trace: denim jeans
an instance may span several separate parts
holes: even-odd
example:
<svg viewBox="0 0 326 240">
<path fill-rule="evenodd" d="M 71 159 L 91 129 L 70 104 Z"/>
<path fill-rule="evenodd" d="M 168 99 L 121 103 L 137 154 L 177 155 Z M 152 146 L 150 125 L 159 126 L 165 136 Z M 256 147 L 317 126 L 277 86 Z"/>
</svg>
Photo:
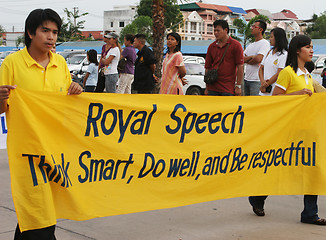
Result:
<svg viewBox="0 0 326 240">
<path fill-rule="evenodd" d="M 111 74 L 105 75 L 105 89 L 107 93 L 116 93 L 116 86 L 119 78 L 119 74 L 117 73 L 115 74 Z"/>
<path fill-rule="evenodd" d="M 313 222 L 319 219 L 318 214 L 318 208 L 317 203 L 318 195 L 304 195 L 304 209 L 301 214 L 301 222 Z M 251 196 L 250 198 L 249 196 L 249 201 L 252 206 L 256 208 L 263 209 L 264 207 L 264 203 L 267 196 Z"/>
<path fill-rule="evenodd" d="M 304 209 L 301 214 L 301 222 L 313 222 L 319 219 L 318 214 L 318 208 L 317 203 L 318 195 L 304 195 Z"/>
<path fill-rule="evenodd" d="M 252 81 L 244 80 L 244 95 L 247 96 L 259 96 L 260 88 L 261 84 L 260 81 Z"/>
<path fill-rule="evenodd" d="M 249 199 L 250 204 L 255 208 L 262 209 L 264 209 L 265 198 L 266 200 L 267 196 L 250 196 Z"/>
</svg>

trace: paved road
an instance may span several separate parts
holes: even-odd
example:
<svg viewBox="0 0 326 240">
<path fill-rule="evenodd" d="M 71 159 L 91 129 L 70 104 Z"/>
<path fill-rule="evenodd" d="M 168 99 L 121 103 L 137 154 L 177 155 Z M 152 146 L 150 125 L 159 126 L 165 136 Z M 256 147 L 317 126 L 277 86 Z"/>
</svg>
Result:
<svg viewBox="0 0 326 240">
<path fill-rule="evenodd" d="M 303 205 L 303 196 L 270 196 L 266 202 L 266 217 L 258 217 L 253 214 L 246 198 L 238 198 L 215 201 L 176 208 L 94 219 L 80 222 L 67 220 L 59 220 L 57 225 L 56 234 L 58 240 L 152 240 L 250 240 L 279 240 L 284 239 L 289 240 L 326 239 L 326 226 L 319 226 L 299 223 L 299 218 Z M 16 224 L 16 217 L 11 195 L 7 154 L 6 150 L 0 150 L 0 240 L 12 240 Z M 320 216 L 326 217 L 326 196 L 321 196 L 319 200 Z"/>
</svg>

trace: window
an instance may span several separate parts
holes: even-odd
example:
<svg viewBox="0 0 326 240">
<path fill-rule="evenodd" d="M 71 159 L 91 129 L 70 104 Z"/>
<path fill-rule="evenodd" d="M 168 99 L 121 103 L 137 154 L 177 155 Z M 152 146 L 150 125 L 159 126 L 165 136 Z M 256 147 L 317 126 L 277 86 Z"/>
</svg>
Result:
<svg viewBox="0 0 326 240">
<path fill-rule="evenodd" d="M 236 30 L 234 29 L 229 29 L 229 34 L 231 35 L 235 35 L 236 34 Z"/>
<path fill-rule="evenodd" d="M 119 22 L 119 27 L 123 28 L 124 26 L 124 22 Z"/>
<path fill-rule="evenodd" d="M 193 22 L 191 22 L 191 33 L 196 33 L 197 29 L 197 23 Z"/>
<path fill-rule="evenodd" d="M 113 22 L 111 22 L 111 28 L 113 28 Z"/>
<path fill-rule="evenodd" d="M 195 37 L 191 37 L 191 40 L 195 40 Z"/>
<path fill-rule="evenodd" d="M 207 24 L 207 34 L 213 34 L 213 24 Z"/>
</svg>

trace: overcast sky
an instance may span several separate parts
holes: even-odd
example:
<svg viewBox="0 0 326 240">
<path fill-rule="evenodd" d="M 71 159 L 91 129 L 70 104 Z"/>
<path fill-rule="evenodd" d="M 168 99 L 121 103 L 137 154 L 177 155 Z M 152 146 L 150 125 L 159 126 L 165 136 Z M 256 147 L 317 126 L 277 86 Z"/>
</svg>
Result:
<svg viewBox="0 0 326 240">
<path fill-rule="evenodd" d="M 90 14 L 82 19 L 86 20 L 85 26 L 85 30 L 103 30 L 103 12 L 107 10 L 112 10 L 115 5 L 137 5 L 140 0 L 54 0 L 50 1 L 42 0 L 0 0 L 0 24 L 8 31 L 12 31 L 14 26 L 14 31 L 23 31 L 25 19 L 31 10 L 38 8 L 51 8 L 58 12 L 61 17 L 66 17 L 63 11 L 64 7 L 72 10 L 74 6 L 79 8 L 80 12 L 87 12 Z M 300 0 L 237 0 L 204 0 L 203 2 L 236 7 L 240 7 L 245 10 L 255 8 L 269 10 L 271 13 L 278 12 L 284 9 L 288 9 L 294 12 L 301 19 L 309 19 L 314 13 L 319 14 L 326 11 L 326 0 L 312 0 L 308 1 Z"/>
</svg>

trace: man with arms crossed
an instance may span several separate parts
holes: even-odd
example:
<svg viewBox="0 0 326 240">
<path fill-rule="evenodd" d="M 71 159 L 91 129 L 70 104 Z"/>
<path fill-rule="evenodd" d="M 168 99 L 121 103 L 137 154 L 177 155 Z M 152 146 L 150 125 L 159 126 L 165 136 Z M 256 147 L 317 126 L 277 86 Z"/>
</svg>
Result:
<svg viewBox="0 0 326 240">
<path fill-rule="evenodd" d="M 36 9 L 30 13 L 25 22 L 25 42 L 26 46 L 24 49 L 10 55 L 3 62 L 0 69 L 0 112 L 10 112 L 9 102 L 10 92 L 17 88 L 38 91 L 61 92 L 67 92 L 68 95 L 79 94 L 82 92 L 82 88 L 76 83 L 71 81 L 71 77 L 66 63 L 63 57 L 57 54 L 53 54 L 51 50 L 56 42 L 58 34 L 60 30 L 62 22 L 60 16 L 54 11 L 50 9 Z M 54 233 L 55 226 L 48 226 L 41 229 L 37 229 L 21 232 L 17 224 L 14 240 L 56 240 Z M 38 194 L 30 194 L 29 199 Z M 19 201 L 18 198 L 13 201 Z"/>
<path fill-rule="evenodd" d="M 246 96 L 253 96 L 251 95 L 257 96 L 259 95 L 260 87 L 260 82 L 258 73 L 260 65 L 262 61 L 264 56 L 267 54 L 270 49 L 270 45 L 268 41 L 263 38 L 264 33 L 267 27 L 266 22 L 262 20 L 257 20 L 252 24 L 251 28 L 251 32 L 255 39 L 255 42 L 249 45 L 246 49 L 244 53 L 245 54 L 244 59 L 245 64 L 246 62 L 246 68 L 244 80 L 244 92 Z"/>
<path fill-rule="evenodd" d="M 207 95 L 224 96 L 231 96 L 235 95 L 240 96 L 241 94 L 241 85 L 243 77 L 244 68 L 244 64 L 243 51 L 241 44 L 237 41 L 233 39 L 228 35 L 229 31 L 229 26 L 226 20 L 216 20 L 214 23 L 214 34 L 216 39 L 208 48 L 206 58 L 205 66 L 206 72 L 217 67 L 228 45 L 229 46 L 225 55 L 224 59 L 219 67 L 218 72 L 218 81 L 212 84 L 207 84 L 206 88 L 207 90 Z"/>
</svg>

